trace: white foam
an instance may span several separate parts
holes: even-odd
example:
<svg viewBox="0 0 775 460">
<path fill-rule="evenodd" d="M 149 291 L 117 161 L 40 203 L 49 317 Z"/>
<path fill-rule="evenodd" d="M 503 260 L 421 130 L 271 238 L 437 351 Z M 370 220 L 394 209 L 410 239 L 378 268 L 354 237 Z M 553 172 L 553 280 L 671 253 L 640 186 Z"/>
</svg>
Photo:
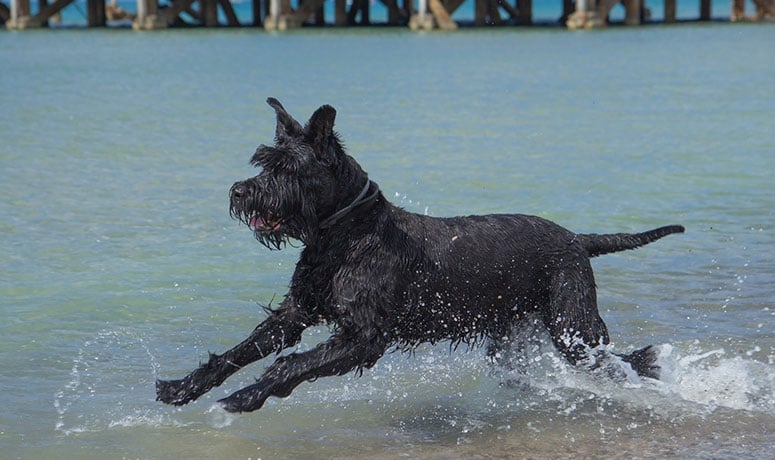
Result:
<svg viewBox="0 0 775 460">
<path fill-rule="evenodd" d="M 725 357 L 727 353 L 724 349 L 716 349 L 705 352 L 678 351 L 673 345 L 665 344 L 660 347 L 659 363 L 662 367 L 663 391 L 670 393 L 686 401 L 699 404 L 712 411 L 719 407 L 751 411 L 772 411 L 775 407 L 775 370 L 767 364 L 742 356 Z"/>
<path fill-rule="evenodd" d="M 128 428 L 142 426 L 152 427 L 171 426 L 182 427 L 188 425 L 173 419 L 168 415 L 156 413 L 152 413 L 151 411 L 147 411 L 144 413 L 140 413 L 129 415 L 120 416 L 115 420 L 110 420 L 107 424 L 107 428 L 115 428 L 119 427 L 124 428 Z"/>
<path fill-rule="evenodd" d="M 239 415 L 231 413 L 223 409 L 222 405 L 215 403 L 205 413 L 209 421 L 209 425 L 214 428 L 221 429 L 232 425 L 239 417 Z"/>
<path fill-rule="evenodd" d="M 666 415 L 689 411 L 699 415 L 721 408 L 758 412 L 770 412 L 775 410 L 775 368 L 770 364 L 753 359 L 750 352 L 730 357 L 724 349 L 696 350 L 698 345 L 664 344 L 656 347 L 658 354 L 657 364 L 662 368 L 659 380 L 638 377 L 628 364 L 615 357 L 606 358 L 600 369 L 591 372 L 580 366 L 571 366 L 557 353 L 545 331 L 520 331 L 514 340 L 518 347 L 507 351 L 509 370 L 496 371 L 500 377 L 512 386 L 527 386 L 549 400 L 558 400 L 558 412 L 567 415 L 576 411 L 585 398 L 607 398 Z"/>
</svg>

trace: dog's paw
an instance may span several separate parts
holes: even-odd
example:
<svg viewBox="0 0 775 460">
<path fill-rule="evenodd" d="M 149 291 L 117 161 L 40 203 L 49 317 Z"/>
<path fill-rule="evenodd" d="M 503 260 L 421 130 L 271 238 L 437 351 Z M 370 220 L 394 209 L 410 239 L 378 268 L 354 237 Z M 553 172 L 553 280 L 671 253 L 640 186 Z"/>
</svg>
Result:
<svg viewBox="0 0 775 460">
<path fill-rule="evenodd" d="M 657 363 L 657 353 L 652 344 L 626 355 L 622 355 L 621 357 L 623 361 L 629 363 L 633 369 L 642 377 L 646 377 L 659 380 L 661 368 Z"/>
<path fill-rule="evenodd" d="M 222 409 L 230 413 L 239 413 L 243 412 L 243 406 L 241 402 L 231 397 L 227 397 L 217 401 L 219 405 L 220 405 Z"/>
<path fill-rule="evenodd" d="M 257 410 L 261 408 L 268 396 L 258 385 L 252 385 L 236 392 L 225 398 L 218 401 L 222 408 L 228 412 L 234 413 L 249 412 Z"/>
<path fill-rule="evenodd" d="M 196 387 L 192 385 L 184 379 L 182 380 L 156 380 L 156 400 L 168 404 L 180 406 L 184 405 L 196 399 L 199 395 Z"/>
</svg>

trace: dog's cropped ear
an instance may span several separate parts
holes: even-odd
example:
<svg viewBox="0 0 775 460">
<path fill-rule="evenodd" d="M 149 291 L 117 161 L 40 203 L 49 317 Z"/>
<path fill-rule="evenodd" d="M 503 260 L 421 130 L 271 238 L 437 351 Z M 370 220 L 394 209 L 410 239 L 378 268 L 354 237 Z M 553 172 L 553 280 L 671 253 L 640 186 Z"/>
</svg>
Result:
<svg viewBox="0 0 775 460">
<path fill-rule="evenodd" d="M 273 97 L 269 97 L 266 102 L 275 110 L 277 117 L 277 123 L 275 137 L 276 142 L 286 138 L 291 138 L 299 136 L 302 133 L 303 129 L 299 122 L 289 115 L 285 109 L 279 101 Z"/>
<path fill-rule="evenodd" d="M 305 131 L 308 139 L 314 150 L 317 157 L 321 159 L 324 157 L 330 141 L 334 135 L 333 128 L 336 115 L 336 111 L 331 105 L 323 105 L 314 112 L 307 124 Z"/>
</svg>

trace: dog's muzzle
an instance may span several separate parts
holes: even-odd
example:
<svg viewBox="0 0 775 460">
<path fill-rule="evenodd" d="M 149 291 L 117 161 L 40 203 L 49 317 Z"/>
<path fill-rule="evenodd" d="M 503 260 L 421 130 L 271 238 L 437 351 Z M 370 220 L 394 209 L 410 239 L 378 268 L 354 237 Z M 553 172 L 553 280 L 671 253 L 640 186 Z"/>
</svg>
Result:
<svg viewBox="0 0 775 460">
<path fill-rule="evenodd" d="M 282 219 L 274 215 L 268 211 L 263 212 L 255 207 L 255 197 L 256 191 L 253 186 L 244 182 L 237 182 L 230 188 L 230 215 L 234 218 L 244 223 L 255 232 L 266 233 L 275 233 L 279 231 L 282 224 Z"/>
<path fill-rule="evenodd" d="M 230 188 L 230 213 L 232 217 L 244 222 L 248 223 L 249 216 L 246 215 L 248 207 L 246 202 L 251 199 L 252 193 L 248 186 L 243 182 L 237 182 Z"/>
</svg>

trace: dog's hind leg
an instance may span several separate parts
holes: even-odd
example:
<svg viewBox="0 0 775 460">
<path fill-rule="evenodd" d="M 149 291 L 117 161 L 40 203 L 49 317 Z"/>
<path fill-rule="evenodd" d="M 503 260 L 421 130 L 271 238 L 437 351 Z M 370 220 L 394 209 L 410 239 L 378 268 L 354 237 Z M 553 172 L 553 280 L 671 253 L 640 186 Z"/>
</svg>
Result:
<svg viewBox="0 0 775 460">
<path fill-rule="evenodd" d="M 371 368 L 384 352 L 387 346 L 381 339 L 374 337 L 370 338 L 335 335 L 331 339 L 304 353 L 296 353 L 278 358 L 254 384 L 244 388 L 219 401 L 228 412 L 247 412 L 260 409 L 269 396 L 288 397 L 295 387 L 307 380 L 314 380 L 320 377 L 342 375 L 356 368 Z"/>
<path fill-rule="evenodd" d="M 650 345 L 626 355 L 621 355 L 617 354 L 623 361 L 628 363 L 635 370 L 638 375 L 655 379 L 659 379 L 661 367 L 656 363 L 657 359 L 657 353 L 651 345 Z"/>
<path fill-rule="evenodd" d="M 592 369 L 599 367 L 612 355 L 604 351 L 597 353 L 593 349 L 598 346 L 608 344 L 609 338 L 606 326 L 599 314 L 597 304 L 594 278 L 591 267 L 588 262 L 576 265 L 579 270 L 563 270 L 554 278 L 553 293 L 550 308 L 545 311 L 544 320 L 549 330 L 556 348 L 573 364 L 587 360 Z M 629 364 L 638 375 L 658 379 L 660 369 L 656 362 L 656 353 L 650 345 L 627 355 L 614 354 Z M 590 351 L 595 355 L 590 357 Z"/>
<path fill-rule="evenodd" d="M 575 364 L 588 358 L 590 349 L 609 342 L 608 329 L 599 314 L 597 306 L 595 283 L 590 262 L 586 260 L 562 269 L 552 278 L 551 296 L 549 308 L 545 309 L 543 313 L 543 319 L 556 347 L 566 358 L 570 363 Z"/>
<path fill-rule="evenodd" d="M 281 350 L 298 343 L 305 328 L 314 323 L 296 307 L 281 307 L 280 309 L 272 311 L 267 319 L 257 326 L 249 337 L 236 346 L 221 355 L 211 354 L 208 361 L 181 380 L 156 380 L 157 400 L 168 404 L 183 405 L 196 399 L 211 389 L 221 384 L 230 376 L 243 367 L 270 354 Z"/>
</svg>

